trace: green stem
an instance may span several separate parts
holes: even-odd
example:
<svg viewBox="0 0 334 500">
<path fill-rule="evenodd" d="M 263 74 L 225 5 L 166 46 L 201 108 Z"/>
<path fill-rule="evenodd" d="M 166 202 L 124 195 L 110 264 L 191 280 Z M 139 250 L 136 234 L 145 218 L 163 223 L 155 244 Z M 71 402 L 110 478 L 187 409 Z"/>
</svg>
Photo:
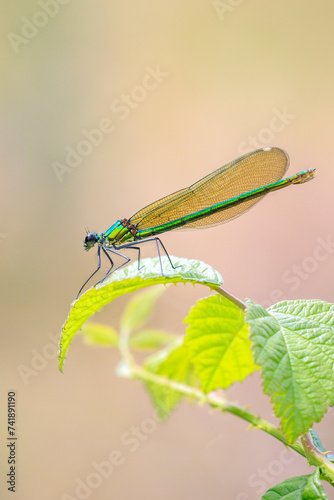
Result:
<svg viewBox="0 0 334 500">
<path fill-rule="evenodd" d="M 227 292 L 227 291 L 220 287 L 212 287 L 212 289 L 232 302 L 237 305 L 240 309 L 245 310 L 246 308 L 246 304 L 231 294 Z"/>
<path fill-rule="evenodd" d="M 192 387 L 185 384 L 168 379 L 152 373 L 133 363 L 131 363 L 131 372 L 134 377 L 148 382 L 152 382 L 156 384 L 162 385 L 180 393 L 184 396 L 195 399 L 200 402 L 209 404 L 211 407 L 216 408 L 222 411 L 231 413 L 245 420 L 251 424 L 256 428 L 258 428 L 271 435 L 301 455 L 305 457 L 305 453 L 302 447 L 299 443 L 295 443 L 291 444 L 287 442 L 285 436 L 273 425 L 243 407 L 236 404 L 225 401 L 224 399 L 212 393 L 207 395 L 198 389 Z"/>
<path fill-rule="evenodd" d="M 133 371 L 133 367 L 137 365 L 136 364 L 131 352 L 129 348 L 129 340 L 130 332 L 127 331 L 123 329 L 120 331 L 119 344 L 120 345 L 118 345 L 120 353 L 127 365 L 130 370 Z"/>
</svg>

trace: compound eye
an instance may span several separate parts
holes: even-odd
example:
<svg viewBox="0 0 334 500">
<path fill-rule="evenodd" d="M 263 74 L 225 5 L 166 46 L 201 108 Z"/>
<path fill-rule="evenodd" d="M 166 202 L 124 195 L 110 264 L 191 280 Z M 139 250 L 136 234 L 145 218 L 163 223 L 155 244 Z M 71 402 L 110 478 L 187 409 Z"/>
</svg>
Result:
<svg viewBox="0 0 334 500">
<path fill-rule="evenodd" d="M 97 234 L 95 233 L 88 233 L 84 240 L 84 248 L 88 250 L 89 249 L 93 247 L 97 241 Z"/>
<path fill-rule="evenodd" d="M 86 243 L 95 241 L 95 235 L 94 233 L 90 233 L 85 237 L 85 241 Z"/>
</svg>

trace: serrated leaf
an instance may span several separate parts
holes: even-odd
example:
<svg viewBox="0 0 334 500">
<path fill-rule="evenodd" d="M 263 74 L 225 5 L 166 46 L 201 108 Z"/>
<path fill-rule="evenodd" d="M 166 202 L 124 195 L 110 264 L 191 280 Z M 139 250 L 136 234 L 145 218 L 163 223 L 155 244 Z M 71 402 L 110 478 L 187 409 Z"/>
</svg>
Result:
<svg viewBox="0 0 334 500">
<path fill-rule="evenodd" d="M 299 300 L 295 301 L 285 301 L 273 306 L 267 311 L 262 307 L 249 301 L 246 318 L 251 328 L 251 338 L 255 355 L 255 362 L 262 367 L 262 373 L 264 392 L 270 396 L 273 403 L 276 416 L 281 419 L 281 427 L 289 442 L 293 442 L 302 434 L 307 432 L 314 422 L 319 422 L 329 406 L 334 406 L 334 378 L 333 374 L 334 358 L 334 305 L 316 300 Z"/>
<path fill-rule="evenodd" d="M 206 393 L 219 388 L 226 388 L 236 381 L 241 381 L 257 368 L 253 360 L 249 337 L 248 326 L 244 320 L 244 312 L 236 305 L 221 295 L 215 295 L 205 299 L 199 300 L 189 313 L 184 322 L 189 324 L 184 344 L 188 351 L 190 359 L 194 364 L 197 375 L 200 380 L 202 389 Z"/>
<path fill-rule="evenodd" d="M 319 472 L 317 469 L 314 474 L 290 478 L 282 482 L 271 488 L 262 496 L 261 500 L 329 500 L 320 481 L 319 476 Z"/>
<path fill-rule="evenodd" d="M 151 350 L 163 347 L 176 339 L 177 337 L 176 335 L 171 333 L 159 330 L 153 329 L 145 329 L 135 334 L 129 338 L 129 345 L 132 349 L 141 350 Z"/>
<path fill-rule="evenodd" d="M 84 336 L 86 343 L 93 345 L 104 346 L 109 347 L 113 346 L 117 346 L 119 338 L 116 330 L 109 326 L 98 323 L 93 322 L 89 322 L 82 326 L 80 333 Z"/>
<path fill-rule="evenodd" d="M 165 286 L 156 286 L 156 287 L 146 290 L 133 296 L 130 300 L 126 307 L 121 320 L 121 331 L 125 331 L 129 333 L 136 329 L 140 328 L 149 318 L 152 314 L 155 303 L 157 300 L 165 290 Z"/>
<path fill-rule="evenodd" d="M 69 346 L 73 338 L 77 332 L 86 321 L 91 316 L 113 300 L 122 295 L 151 286 L 160 284 L 179 283 L 186 283 L 201 284 L 213 288 L 221 285 L 223 281 L 220 275 L 211 267 L 202 262 L 193 260 L 181 259 L 175 257 L 171 257 L 174 265 L 178 266 L 174 271 L 170 266 L 167 257 L 162 257 L 162 265 L 166 276 L 161 276 L 160 262 L 158 258 L 154 259 L 144 259 L 142 263 L 144 267 L 143 271 L 138 272 L 138 264 L 135 262 L 127 267 L 114 272 L 102 283 L 98 284 L 90 289 L 77 300 L 73 304 L 68 317 L 62 328 L 59 351 L 59 370 L 62 371 L 65 357 Z"/>
<path fill-rule="evenodd" d="M 193 368 L 188 359 L 186 350 L 182 344 L 183 339 L 181 338 L 165 349 L 153 355 L 145 361 L 144 368 L 149 371 L 159 376 L 189 385 L 195 385 L 195 380 Z M 163 421 L 167 419 L 172 410 L 175 408 L 182 398 L 180 393 L 166 385 L 162 385 L 147 381 L 146 385 L 159 417 Z"/>
</svg>

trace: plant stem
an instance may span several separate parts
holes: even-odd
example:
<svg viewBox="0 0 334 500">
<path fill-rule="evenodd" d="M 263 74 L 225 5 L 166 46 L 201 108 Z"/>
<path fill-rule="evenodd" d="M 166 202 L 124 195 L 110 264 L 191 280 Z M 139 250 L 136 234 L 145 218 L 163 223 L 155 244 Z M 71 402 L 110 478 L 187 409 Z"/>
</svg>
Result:
<svg viewBox="0 0 334 500">
<path fill-rule="evenodd" d="M 334 465 L 331 461 L 327 459 L 324 452 L 321 452 L 314 444 L 309 433 L 302 435 L 301 438 L 301 442 L 305 452 L 305 455 L 311 465 L 314 465 L 321 468 L 322 473 L 323 473 L 328 477 L 322 478 L 329 481 L 333 486 L 334 480 Z"/>
<path fill-rule="evenodd" d="M 207 395 L 198 389 L 187 385 L 152 373 L 131 362 L 131 372 L 134 377 L 142 380 L 165 386 L 187 397 L 193 398 L 200 402 L 209 404 L 211 407 L 216 408 L 222 411 L 231 413 L 245 420 L 253 426 L 266 432 L 279 440 L 288 447 L 294 450 L 301 455 L 305 457 L 305 453 L 302 447 L 299 443 L 289 444 L 285 437 L 275 426 L 251 412 L 247 409 L 239 405 L 225 401 L 224 399 L 212 393 Z"/>
<path fill-rule="evenodd" d="M 240 309 L 245 310 L 246 308 L 246 304 L 222 288 L 220 287 L 212 287 L 212 289 L 232 302 L 240 308 Z"/>
</svg>

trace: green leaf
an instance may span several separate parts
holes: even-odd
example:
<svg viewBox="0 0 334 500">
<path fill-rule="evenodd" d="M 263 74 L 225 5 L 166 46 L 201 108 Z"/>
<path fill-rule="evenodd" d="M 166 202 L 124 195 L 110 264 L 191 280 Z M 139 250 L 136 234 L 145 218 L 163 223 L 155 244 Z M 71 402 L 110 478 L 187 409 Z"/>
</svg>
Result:
<svg viewBox="0 0 334 500">
<path fill-rule="evenodd" d="M 84 324 L 80 332 L 84 337 L 86 343 L 93 345 L 105 346 L 109 347 L 118 345 L 118 340 L 119 340 L 117 331 L 109 326 L 98 323 L 92 322 Z"/>
<path fill-rule="evenodd" d="M 300 476 L 291 478 L 288 479 L 271 488 L 263 495 L 261 500 L 329 500 L 320 481 L 319 476 L 319 470 L 316 469 L 315 473 L 311 475 Z"/>
<path fill-rule="evenodd" d="M 68 317 L 62 329 L 59 352 L 59 370 L 62 371 L 66 353 L 71 342 L 76 333 L 86 321 L 96 312 L 116 298 L 127 293 L 130 293 L 140 289 L 159 284 L 180 283 L 187 283 L 200 284 L 214 288 L 222 285 L 222 278 L 214 269 L 203 262 L 172 257 L 173 264 L 176 266 L 182 266 L 173 270 L 170 266 L 166 257 L 162 257 L 162 264 L 166 276 L 161 276 L 160 262 L 158 258 L 154 259 L 144 259 L 142 262 L 145 267 L 142 272 L 138 272 L 138 264 L 135 262 L 127 267 L 114 272 L 102 283 L 98 284 L 90 289 L 77 300 L 73 304 Z"/>
<path fill-rule="evenodd" d="M 123 314 L 121 322 L 121 330 L 130 333 L 134 330 L 141 327 L 149 318 L 151 316 L 155 303 L 160 296 L 165 291 L 165 287 L 159 286 L 144 291 L 133 296 L 130 300 Z"/>
<path fill-rule="evenodd" d="M 184 345 L 189 351 L 190 360 L 193 362 L 203 390 L 206 393 L 219 388 L 226 388 L 236 381 L 241 381 L 257 368 L 253 361 L 249 337 L 248 326 L 244 321 L 244 312 L 237 305 L 220 295 L 215 295 L 205 299 L 199 300 L 195 306 L 191 309 L 184 323 L 189 323 Z"/>
<path fill-rule="evenodd" d="M 310 428 L 306 436 L 305 434 L 302 438 L 302 444 L 304 449 L 305 455 L 310 465 L 319 465 L 319 453 L 327 459 L 333 462 L 334 456 L 331 452 L 327 452 L 321 441 L 319 436 L 315 430 L 312 428 Z"/>
<path fill-rule="evenodd" d="M 313 444 L 321 453 L 325 453 L 326 451 L 321 441 L 319 436 L 315 430 L 311 428 L 308 433 Z"/>
<path fill-rule="evenodd" d="M 188 359 L 186 350 L 182 344 L 183 339 L 180 338 L 165 349 L 153 355 L 145 361 L 144 368 L 153 373 L 162 377 L 166 377 L 166 384 L 163 385 L 152 382 L 147 382 L 146 385 L 154 405 L 161 420 L 166 420 L 173 409 L 175 408 L 182 398 L 181 394 L 168 386 L 168 380 L 184 383 L 193 386 L 195 385 L 195 380 L 193 368 Z"/>
<path fill-rule="evenodd" d="M 129 346 L 134 349 L 139 350 L 151 350 L 155 349 L 160 348 L 173 341 L 178 337 L 174 334 L 159 330 L 151 329 L 148 329 L 141 331 L 130 337 L 129 342 Z"/>
<path fill-rule="evenodd" d="M 333 375 L 334 355 L 334 305 L 317 300 L 299 300 L 295 301 L 285 301 L 273 306 L 267 311 L 262 307 L 249 301 L 247 317 L 251 330 L 251 338 L 255 355 L 255 362 L 262 366 L 262 373 L 264 392 L 270 396 L 273 403 L 276 416 L 281 419 L 281 427 L 289 442 L 293 442 L 302 434 L 307 432 L 314 422 L 319 422 L 329 406 L 334 406 L 334 379 Z"/>
</svg>

